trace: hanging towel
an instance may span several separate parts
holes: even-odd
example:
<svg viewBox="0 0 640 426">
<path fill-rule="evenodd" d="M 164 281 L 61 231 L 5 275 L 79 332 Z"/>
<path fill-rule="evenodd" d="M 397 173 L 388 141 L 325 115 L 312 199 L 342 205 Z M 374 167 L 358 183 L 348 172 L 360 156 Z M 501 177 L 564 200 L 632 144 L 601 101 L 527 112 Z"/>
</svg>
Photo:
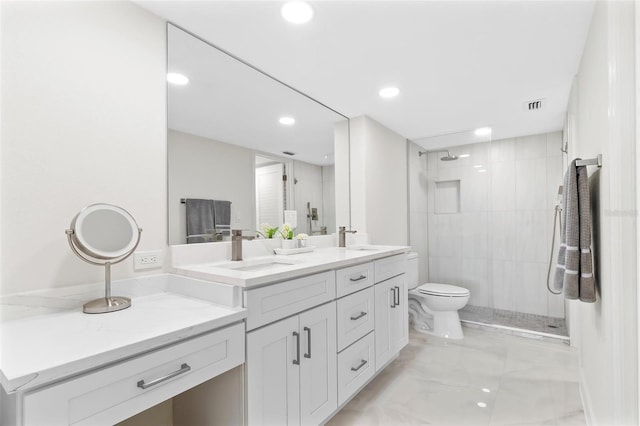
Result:
<svg viewBox="0 0 640 426">
<path fill-rule="evenodd" d="M 213 240 L 213 233 L 215 228 L 214 215 L 214 201 L 205 199 L 186 199 L 186 218 L 187 244 L 209 242 Z"/>
<path fill-rule="evenodd" d="M 216 232 L 226 236 L 230 236 L 231 208 L 231 201 L 213 200 L 214 215 L 214 219 Z"/>
<path fill-rule="evenodd" d="M 555 290 L 562 290 L 567 299 L 579 299 L 584 302 L 595 302 L 596 298 L 591 249 L 591 225 L 588 176 L 586 166 L 576 166 L 577 159 L 573 159 L 565 175 L 563 198 L 563 225 L 561 231 L 561 243 L 558 255 L 558 262 L 554 282 Z"/>
</svg>

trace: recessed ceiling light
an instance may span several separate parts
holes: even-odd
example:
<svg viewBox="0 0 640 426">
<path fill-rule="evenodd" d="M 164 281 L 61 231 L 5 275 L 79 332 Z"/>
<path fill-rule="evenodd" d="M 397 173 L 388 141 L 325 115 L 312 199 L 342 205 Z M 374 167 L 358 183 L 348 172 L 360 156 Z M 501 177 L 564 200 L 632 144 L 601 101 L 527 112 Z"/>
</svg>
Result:
<svg viewBox="0 0 640 426">
<path fill-rule="evenodd" d="M 385 98 L 392 98 L 398 95 L 400 90 L 396 87 L 390 86 L 392 87 L 386 87 L 381 89 L 379 92 L 380 97 Z"/>
<path fill-rule="evenodd" d="M 460 158 L 466 158 L 470 157 L 470 154 L 461 154 L 457 156 Z"/>
<path fill-rule="evenodd" d="M 292 117 L 288 116 L 284 116 L 279 119 L 279 123 L 285 125 L 292 125 L 295 123 L 295 119 Z"/>
<path fill-rule="evenodd" d="M 479 402 L 478 401 L 477 406 L 481 408 L 486 408 L 487 406 L 487 404 L 483 402 Z"/>
<path fill-rule="evenodd" d="M 492 391 L 488 388 L 482 388 L 482 391 L 486 393 L 490 393 Z"/>
<path fill-rule="evenodd" d="M 492 133 L 492 131 L 491 127 L 484 127 L 480 128 L 477 128 L 474 132 L 476 136 L 486 136 Z"/>
<path fill-rule="evenodd" d="M 483 173 L 488 171 L 485 169 L 479 169 L 478 172 Z"/>
<path fill-rule="evenodd" d="M 281 13 L 284 19 L 291 23 L 298 24 L 302 24 L 310 21 L 313 16 L 313 10 L 310 5 L 304 2 L 300 1 L 292 1 L 284 4 L 281 9 Z"/>
<path fill-rule="evenodd" d="M 167 81 L 170 83 L 178 85 L 186 85 L 189 81 L 188 77 L 184 75 L 177 73 L 175 73 L 171 72 L 167 74 Z"/>
</svg>

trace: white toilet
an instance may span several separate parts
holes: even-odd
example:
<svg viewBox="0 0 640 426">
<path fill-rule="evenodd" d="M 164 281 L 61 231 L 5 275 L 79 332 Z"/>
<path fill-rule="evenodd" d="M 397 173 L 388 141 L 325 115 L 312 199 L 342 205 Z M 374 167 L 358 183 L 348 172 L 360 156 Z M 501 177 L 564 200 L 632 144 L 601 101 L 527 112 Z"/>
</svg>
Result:
<svg viewBox="0 0 640 426">
<path fill-rule="evenodd" d="M 460 339 L 464 337 L 458 313 L 468 302 L 470 295 L 470 291 L 464 288 L 447 284 L 429 283 L 420 285 L 418 277 L 419 263 L 418 253 L 408 253 L 408 266 L 409 312 L 414 327 L 417 331 L 451 339 Z"/>
</svg>

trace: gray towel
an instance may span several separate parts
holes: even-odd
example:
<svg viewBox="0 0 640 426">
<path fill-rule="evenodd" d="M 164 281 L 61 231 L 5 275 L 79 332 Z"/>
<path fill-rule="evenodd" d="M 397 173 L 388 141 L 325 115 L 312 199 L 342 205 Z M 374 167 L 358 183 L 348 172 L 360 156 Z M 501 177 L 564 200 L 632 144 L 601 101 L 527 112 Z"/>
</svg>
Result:
<svg viewBox="0 0 640 426">
<path fill-rule="evenodd" d="M 231 201 L 214 200 L 214 219 L 215 227 L 217 232 L 223 235 L 229 236 L 230 232 L 231 224 L 230 226 L 231 218 Z"/>
<path fill-rule="evenodd" d="M 558 290 L 562 289 L 567 299 L 579 299 L 585 302 L 595 302 L 596 297 L 591 248 L 591 225 L 588 176 L 586 166 L 575 166 L 578 159 L 574 159 L 565 175 L 563 198 L 563 225 L 561 231 L 561 244 L 558 256 L 558 262 L 554 282 L 554 288 Z"/>
<path fill-rule="evenodd" d="M 187 239 L 187 244 L 208 242 L 212 240 L 215 227 L 214 216 L 214 201 L 203 199 L 186 199 L 186 217 Z"/>
</svg>

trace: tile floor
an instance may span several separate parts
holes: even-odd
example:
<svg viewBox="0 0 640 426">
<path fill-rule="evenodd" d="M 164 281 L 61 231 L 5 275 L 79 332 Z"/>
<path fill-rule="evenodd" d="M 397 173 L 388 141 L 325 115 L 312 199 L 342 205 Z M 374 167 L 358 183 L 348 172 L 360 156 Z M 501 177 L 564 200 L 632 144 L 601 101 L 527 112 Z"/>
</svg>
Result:
<svg viewBox="0 0 640 426">
<path fill-rule="evenodd" d="M 567 345 L 534 340 L 480 329 L 464 328 L 465 340 L 453 341 L 422 334 L 410 329 L 410 341 L 397 358 L 331 420 L 328 425 L 420 425 L 424 424 L 445 425 L 586 425 L 578 387 L 577 353 Z"/>
<path fill-rule="evenodd" d="M 468 305 L 459 311 L 460 317 L 462 321 L 471 321 L 484 324 L 494 324 L 562 336 L 568 336 L 568 333 L 565 319 L 505 310 L 495 309 L 480 306 Z"/>
</svg>

